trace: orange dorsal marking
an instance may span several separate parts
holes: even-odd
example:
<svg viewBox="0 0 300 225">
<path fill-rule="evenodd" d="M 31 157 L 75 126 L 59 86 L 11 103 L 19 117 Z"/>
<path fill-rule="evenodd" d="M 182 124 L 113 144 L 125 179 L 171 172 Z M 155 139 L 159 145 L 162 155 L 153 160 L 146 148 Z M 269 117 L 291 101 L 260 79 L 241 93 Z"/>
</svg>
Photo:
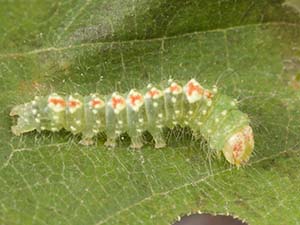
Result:
<svg viewBox="0 0 300 225">
<path fill-rule="evenodd" d="M 236 159 L 239 155 L 242 149 L 242 141 L 240 140 L 234 145 L 233 150 L 233 154 Z"/>
<path fill-rule="evenodd" d="M 155 96 L 160 94 L 161 93 L 157 90 L 156 89 L 148 91 L 148 94 L 153 98 Z"/>
<path fill-rule="evenodd" d="M 66 104 L 64 100 L 59 98 L 51 98 L 47 101 L 50 103 L 54 104 L 55 105 L 59 105 L 64 107 Z"/>
<path fill-rule="evenodd" d="M 96 106 L 101 105 L 103 104 L 103 101 L 94 99 L 91 101 L 91 105 L 94 107 L 98 107 Z"/>
<path fill-rule="evenodd" d="M 188 84 L 188 88 L 187 92 L 190 97 L 193 93 L 195 91 L 200 94 L 204 93 L 203 92 L 203 90 L 199 85 L 195 85 L 191 82 Z"/>
<path fill-rule="evenodd" d="M 140 95 L 131 95 L 130 98 L 130 103 L 135 106 L 136 105 L 136 101 L 141 100 L 142 100 L 142 96 Z"/>
<path fill-rule="evenodd" d="M 210 99 L 214 96 L 213 95 L 210 91 L 206 90 L 205 89 L 204 94 L 208 99 Z"/>
<path fill-rule="evenodd" d="M 122 98 L 112 98 L 112 107 L 115 108 L 116 108 L 118 104 L 124 104 L 125 102 L 126 101 Z"/>
<path fill-rule="evenodd" d="M 248 142 L 252 137 L 252 135 L 247 133 L 244 133 L 244 136 Z"/>
<path fill-rule="evenodd" d="M 72 100 L 68 102 L 69 107 L 74 108 L 72 107 L 76 107 L 80 105 L 80 102 L 78 101 Z"/>
<path fill-rule="evenodd" d="M 175 84 L 176 85 L 171 85 L 170 88 L 170 90 L 172 93 L 180 90 L 179 86 Z"/>
</svg>

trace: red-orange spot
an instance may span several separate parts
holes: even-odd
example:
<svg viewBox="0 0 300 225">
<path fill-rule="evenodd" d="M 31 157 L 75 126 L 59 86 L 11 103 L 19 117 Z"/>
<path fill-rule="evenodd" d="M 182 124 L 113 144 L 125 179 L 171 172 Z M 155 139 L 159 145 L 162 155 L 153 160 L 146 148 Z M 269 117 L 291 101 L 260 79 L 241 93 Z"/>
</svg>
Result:
<svg viewBox="0 0 300 225">
<path fill-rule="evenodd" d="M 159 91 L 155 89 L 148 91 L 148 93 L 152 98 L 160 94 L 160 91 Z"/>
<path fill-rule="evenodd" d="M 246 140 L 249 140 L 250 138 L 250 134 L 246 133 L 243 134 Z"/>
<path fill-rule="evenodd" d="M 205 89 L 204 94 L 208 99 L 211 99 L 213 97 L 213 93 L 207 90 L 206 91 Z"/>
<path fill-rule="evenodd" d="M 253 139 L 253 136 L 251 132 L 247 132 L 242 134 L 244 135 L 246 141 L 248 142 Z"/>
<path fill-rule="evenodd" d="M 132 95 L 128 98 L 130 98 L 130 102 L 132 106 L 133 104 L 135 106 L 136 105 L 136 101 L 143 99 L 142 98 L 142 96 L 140 95 Z"/>
<path fill-rule="evenodd" d="M 179 86 L 176 84 L 174 84 L 170 86 L 170 90 L 172 93 L 180 90 Z"/>
<path fill-rule="evenodd" d="M 63 107 L 66 105 L 65 101 L 63 99 L 59 98 L 50 98 L 48 101 L 48 103 L 51 103 L 55 105 L 59 105 Z"/>
<path fill-rule="evenodd" d="M 240 153 L 241 153 L 242 149 L 242 141 L 240 140 L 239 139 L 237 143 L 235 143 L 235 145 L 233 147 L 233 154 L 234 158 L 238 158 Z"/>
<path fill-rule="evenodd" d="M 93 99 L 92 101 L 91 99 L 91 104 L 93 107 L 97 107 L 98 105 L 102 105 L 103 103 L 103 101 L 97 99 Z"/>
<path fill-rule="evenodd" d="M 81 103 L 78 101 L 72 100 L 68 102 L 69 107 L 71 107 L 71 108 L 79 106 Z"/>
<path fill-rule="evenodd" d="M 115 109 L 119 103 L 120 104 L 122 105 L 125 104 L 125 100 L 123 98 L 119 98 L 113 97 L 111 101 L 112 101 L 112 107 Z"/>
<path fill-rule="evenodd" d="M 198 85 L 194 85 L 193 82 L 189 82 L 191 83 L 188 83 L 187 93 L 190 97 L 192 95 L 195 90 L 198 94 L 202 94 L 203 93 L 203 89 Z"/>
</svg>

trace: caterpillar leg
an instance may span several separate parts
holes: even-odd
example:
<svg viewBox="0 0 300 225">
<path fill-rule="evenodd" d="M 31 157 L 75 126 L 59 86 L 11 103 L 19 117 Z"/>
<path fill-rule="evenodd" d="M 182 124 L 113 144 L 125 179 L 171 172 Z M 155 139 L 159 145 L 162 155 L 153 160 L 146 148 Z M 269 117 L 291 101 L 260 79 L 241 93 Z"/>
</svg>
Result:
<svg viewBox="0 0 300 225">
<path fill-rule="evenodd" d="M 18 125 L 14 126 L 11 127 L 11 130 L 14 135 L 19 136 L 23 133 L 29 132 L 34 130 L 36 129 L 35 124 L 31 124 L 26 121 L 25 122 L 21 119 L 18 119 Z"/>
<path fill-rule="evenodd" d="M 107 139 L 105 143 L 104 144 L 106 147 L 111 148 L 115 148 L 116 146 L 116 139 L 113 135 L 113 137 L 107 137 Z"/>
<path fill-rule="evenodd" d="M 131 139 L 131 143 L 130 147 L 135 149 L 139 149 L 142 148 L 143 144 L 142 136 L 138 135 L 134 136 L 132 136 Z"/>
<path fill-rule="evenodd" d="M 94 130 L 89 130 L 85 129 L 82 133 L 82 136 L 80 142 L 79 140 L 79 144 L 87 146 L 89 145 L 93 145 L 94 143 L 93 138 L 98 134 L 98 130 L 92 129 Z"/>
<path fill-rule="evenodd" d="M 93 142 L 92 138 L 83 137 L 80 141 L 79 144 L 86 145 L 84 146 L 93 145 L 94 144 L 94 140 Z"/>
<path fill-rule="evenodd" d="M 153 134 L 153 138 L 155 142 L 155 148 L 162 148 L 166 146 L 166 142 L 163 136 L 162 132 L 157 132 Z"/>
<path fill-rule="evenodd" d="M 17 126 L 12 126 L 11 129 L 12 133 L 17 136 L 18 136 L 22 135 L 20 134 L 23 133 L 19 127 Z"/>
</svg>

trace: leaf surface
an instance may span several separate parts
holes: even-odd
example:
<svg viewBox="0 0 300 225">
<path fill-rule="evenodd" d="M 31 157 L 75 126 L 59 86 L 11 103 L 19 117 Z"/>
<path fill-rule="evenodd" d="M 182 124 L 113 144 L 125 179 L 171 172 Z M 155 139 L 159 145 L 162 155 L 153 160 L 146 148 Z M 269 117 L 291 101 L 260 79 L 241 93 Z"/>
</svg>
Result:
<svg viewBox="0 0 300 225">
<path fill-rule="evenodd" d="M 297 1 L 244 0 L 240 1 L 181 0 L 175 1 L 154 0 L 150 1 L 107 0 L 29 1 L 4 1 L 0 8 L 0 166 L 0 224 L 172 224 L 179 216 L 200 211 L 218 214 L 232 214 L 251 224 L 298 224 L 300 219 L 299 194 L 300 178 L 299 159 L 300 109 L 299 79 L 300 63 L 300 24 Z M 251 119 L 255 137 L 255 152 L 248 165 L 239 169 L 232 167 L 222 158 L 218 159 L 201 140 L 192 140 L 189 132 L 168 132 L 168 148 L 157 150 L 150 143 L 139 151 L 130 150 L 125 140 L 114 150 L 104 148 L 102 136 L 95 146 L 85 147 L 78 144 L 79 137 L 63 132 L 55 133 L 45 132 L 41 134 L 34 132 L 18 137 L 11 135 L 10 126 L 15 122 L 9 116 L 10 109 L 15 105 L 29 101 L 36 95 L 46 95 L 52 92 L 86 94 L 97 91 L 106 95 L 116 90 L 125 92 L 132 88 L 143 89 L 148 82 L 159 84 L 170 77 L 184 81 L 194 77 L 205 86 L 217 84 L 221 92 L 238 99 L 242 111 L 247 113 Z"/>
</svg>

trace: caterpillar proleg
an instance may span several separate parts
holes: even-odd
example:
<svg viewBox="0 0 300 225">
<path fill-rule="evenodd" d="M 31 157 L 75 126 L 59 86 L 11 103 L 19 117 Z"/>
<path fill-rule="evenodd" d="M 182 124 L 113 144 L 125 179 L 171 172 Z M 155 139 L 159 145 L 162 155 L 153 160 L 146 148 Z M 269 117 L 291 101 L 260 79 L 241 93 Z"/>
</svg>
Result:
<svg viewBox="0 0 300 225">
<path fill-rule="evenodd" d="M 11 116 L 18 116 L 17 125 L 12 126 L 12 131 L 16 136 L 33 130 L 41 131 L 48 130 L 55 132 L 63 128 L 75 134 L 82 134 L 81 144 L 88 145 L 93 144 L 93 138 L 100 132 L 106 132 L 107 138 L 105 145 L 109 147 L 115 147 L 117 137 L 122 133 L 127 132 L 131 139 L 131 148 L 139 148 L 143 147 L 142 132 L 148 130 L 154 138 L 156 148 L 163 148 L 166 144 L 162 132 L 164 127 L 172 128 L 177 125 L 190 127 L 193 131 L 201 133 L 213 150 L 222 151 L 228 162 L 238 166 L 247 162 L 254 148 L 254 138 L 248 115 L 238 110 L 235 99 L 217 92 L 217 86 L 210 90 L 203 88 L 195 79 L 191 79 L 185 86 L 173 80 L 168 81 L 167 87 L 160 87 L 149 84 L 144 91 L 131 90 L 125 96 L 116 92 L 106 96 L 95 93 L 85 96 L 78 94 L 64 96 L 53 93 L 48 96 L 36 96 L 33 101 L 13 107 L 10 113 Z"/>
</svg>

